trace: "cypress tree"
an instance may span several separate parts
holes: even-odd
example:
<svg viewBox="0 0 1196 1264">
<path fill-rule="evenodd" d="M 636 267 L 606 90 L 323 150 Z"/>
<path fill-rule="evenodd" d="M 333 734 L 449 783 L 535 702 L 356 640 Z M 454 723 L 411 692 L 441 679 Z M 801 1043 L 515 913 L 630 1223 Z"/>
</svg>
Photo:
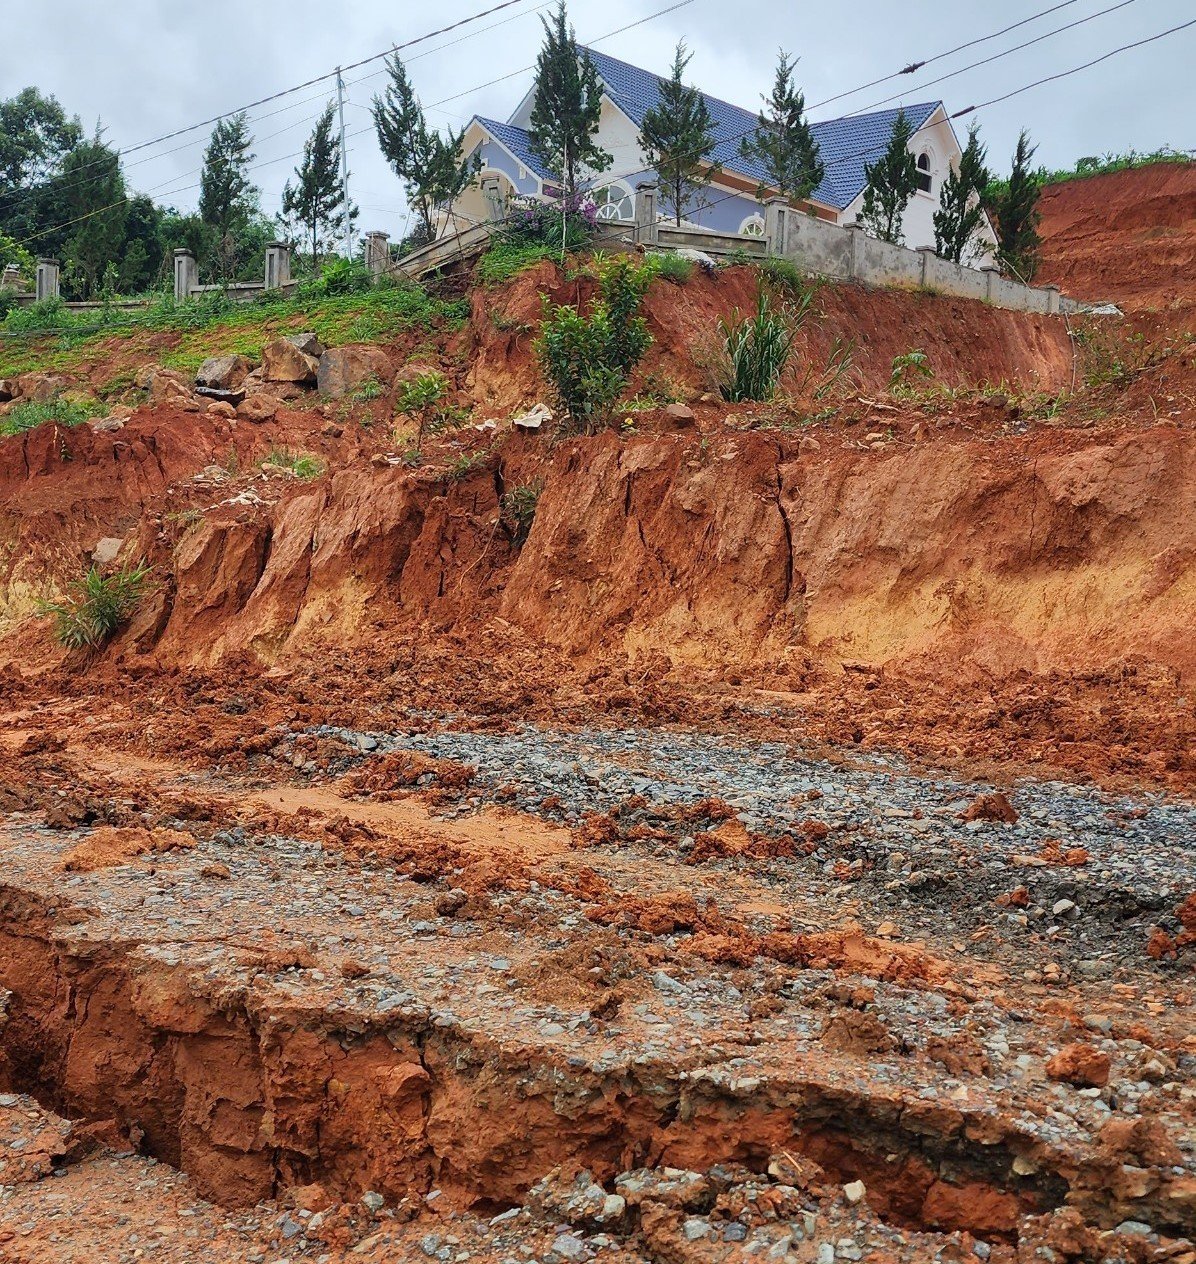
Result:
<svg viewBox="0 0 1196 1264">
<path fill-rule="evenodd" d="M 818 146 L 805 115 L 804 94 L 794 85 L 793 74 L 796 59 L 790 60 L 781 49 L 771 96 L 764 99 L 768 110 L 759 112 L 759 130 L 741 140 L 741 153 L 746 159 L 758 161 L 768 174 L 770 185 L 760 185 L 756 196 L 764 197 L 770 186 L 792 201 L 803 201 L 820 185 L 825 175 L 825 168 L 820 158 Z"/>
<path fill-rule="evenodd" d="M 884 154 L 874 163 L 866 165 L 866 183 L 860 220 L 871 234 L 891 244 L 899 244 L 903 241 L 902 226 L 904 211 L 917 186 L 916 160 L 908 147 L 914 130 L 902 109 L 895 120 L 889 144 Z"/>
<path fill-rule="evenodd" d="M 964 149 L 957 170 L 952 169 L 942 185 L 939 209 L 934 213 L 935 248 L 939 255 L 958 264 L 977 236 L 986 216 L 981 200 L 990 178 L 986 166 L 987 150 L 979 141 L 979 126 L 974 122 L 969 130 L 967 145 Z"/>
<path fill-rule="evenodd" d="M 611 166 L 612 156 L 597 144 L 595 138 L 600 123 L 601 89 L 596 69 L 587 51 L 578 48 L 573 28 L 568 26 L 564 0 L 560 0 L 551 22 L 541 17 L 546 39 L 537 58 L 535 89 L 529 127 L 530 147 L 551 172 L 561 172 L 563 197 L 569 199 L 576 193 L 580 174 L 584 169 L 597 174 Z"/>
<path fill-rule="evenodd" d="M 341 233 L 357 216 L 356 206 L 346 207 L 340 173 L 341 155 L 340 137 L 333 132 L 334 106 L 329 102 L 304 147 L 303 161 L 295 170 L 297 182 L 294 186 L 289 180 L 283 189 L 282 204 L 284 213 L 302 225 L 310 245 L 313 270 L 318 266 L 321 245 Z"/>
<path fill-rule="evenodd" d="M 1038 204 L 1042 181 L 1041 174 L 1029 167 L 1037 147 L 1030 144 L 1028 133 L 1024 129 L 1019 136 L 1009 181 L 991 200 L 997 223 L 998 261 L 1004 269 L 1023 281 L 1031 281 L 1039 267 L 1041 240 L 1037 230 L 1040 219 Z"/>
<path fill-rule="evenodd" d="M 389 82 L 383 97 L 374 96 L 372 111 L 380 148 L 396 175 L 405 183 L 409 205 L 418 213 L 425 236 L 429 241 L 435 238 L 434 212 L 438 206 L 449 204 L 471 183 L 478 169 L 478 163 L 461 160 L 460 152 L 465 129 L 444 136 L 429 125 L 402 63 L 396 54 L 387 60 Z"/>
<path fill-rule="evenodd" d="M 684 85 L 682 77 L 691 57 L 682 41 L 677 44 L 670 79 L 659 81 L 660 103 L 645 113 L 641 128 L 641 145 L 645 162 L 658 174 L 662 203 L 671 209 L 679 226 L 686 208 L 710 183 L 720 168 L 709 160 L 716 142 L 713 121 L 703 96 L 697 89 Z"/>
</svg>

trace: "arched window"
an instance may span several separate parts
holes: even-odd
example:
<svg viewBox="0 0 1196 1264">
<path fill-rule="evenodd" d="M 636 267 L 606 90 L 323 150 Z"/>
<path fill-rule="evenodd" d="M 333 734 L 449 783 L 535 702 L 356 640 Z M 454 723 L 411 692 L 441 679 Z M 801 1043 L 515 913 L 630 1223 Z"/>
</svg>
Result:
<svg viewBox="0 0 1196 1264">
<path fill-rule="evenodd" d="M 758 214 L 753 214 L 745 219 L 738 228 L 741 235 L 759 238 L 763 237 L 765 232 L 765 220 Z"/>
<path fill-rule="evenodd" d="M 917 188 L 924 193 L 932 193 L 931 158 L 929 153 L 924 151 L 917 157 Z"/>
<path fill-rule="evenodd" d="M 635 217 L 634 196 L 628 186 L 619 181 L 592 191 L 591 195 L 596 208 L 596 219 L 603 221 L 632 222 Z"/>
</svg>

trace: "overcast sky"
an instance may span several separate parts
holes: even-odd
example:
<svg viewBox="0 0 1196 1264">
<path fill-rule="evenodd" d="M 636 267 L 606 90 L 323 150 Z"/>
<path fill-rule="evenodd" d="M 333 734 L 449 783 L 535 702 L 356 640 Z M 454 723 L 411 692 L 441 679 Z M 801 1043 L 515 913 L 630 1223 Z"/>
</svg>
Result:
<svg viewBox="0 0 1196 1264">
<path fill-rule="evenodd" d="M 36 0 L 30 5 L 5 4 L 0 97 L 33 82 L 91 127 L 100 118 L 110 143 L 126 148 L 230 110 L 489 8 L 497 0 L 448 0 L 436 5 L 374 0 L 329 5 L 326 0 L 122 0 L 102 7 L 93 0 Z M 1060 0 L 955 0 L 854 0 L 847 5 L 784 0 L 695 0 L 605 40 L 600 37 L 656 13 L 676 0 L 572 0 L 569 11 L 579 39 L 660 74 L 667 73 L 676 40 L 684 38 L 693 53 L 689 78 L 709 93 L 753 109 L 770 86 L 778 44 L 800 57 L 799 79 L 812 105 L 1058 5 Z M 1028 126 L 1047 165 L 1069 165 L 1081 156 L 1137 148 L 1196 148 L 1196 25 L 1177 34 L 977 113 L 993 164 L 1006 169 L 1020 127 Z M 899 101 L 944 100 L 949 112 L 984 101 L 1193 18 L 1195 0 L 1127 0 L 1114 11 L 984 66 L 931 85 L 931 80 L 1117 4 L 1119 0 L 1072 0 L 1047 16 L 908 75 L 810 111 L 814 119 L 836 117 L 900 93 Z M 522 0 L 510 8 L 403 53 L 418 92 L 438 126 L 459 128 L 474 112 L 505 119 L 530 84 L 530 72 L 489 83 L 532 64 L 539 45 L 541 0 Z M 384 80 L 379 61 L 347 74 L 351 194 L 362 210 L 360 226 L 402 235 L 408 215 L 400 186 L 377 151 L 367 107 Z M 264 211 L 278 213 L 280 191 L 332 87 L 323 83 L 250 111 Z M 126 157 L 129 186 L 182 209 L 194 208 L 206 128 Z"/>
</svg>

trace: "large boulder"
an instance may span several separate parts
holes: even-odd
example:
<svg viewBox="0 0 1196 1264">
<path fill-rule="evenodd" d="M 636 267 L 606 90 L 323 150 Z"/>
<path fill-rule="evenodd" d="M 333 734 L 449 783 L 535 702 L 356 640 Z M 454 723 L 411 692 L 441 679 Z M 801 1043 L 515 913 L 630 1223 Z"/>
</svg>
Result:
<svg viewBox="0 0 1196 1264">
<path fill-rule="evenodd" d="M 316 334 L 312 332 L 303 332 L 294 334 L 286 335 L 286 340 L 304 354 L 317 359 L 323 354 L 325 347 Z"/>
<path fill-rule="evenodd" d="M 188 383 L 180 372 L 155 366 L 145 376 L 144 381 L 150 403 L 155 405 L 164 404 L 180 404 L 191 399 L 191 392 Z"/>
<path fill-rule="evenodd" d="M 318 356 L 305 352 L 290 336 L 274 340 L 264 347 L 262 354 L 262 377 L 265 382 L 276 383 L 314 384 L 317 378 Z"/>
<path fill-rule="evenodd" d="M 393 372 L 393 365 L 389 356 L 379 348 L 369 345 L 349 345 L 326 350 L 318 360 L 317 385 L 321 395 L 332 398 L 341 398 L 361 389 L 367 381 L 376 380 L 389 387 Z"/>
<path fill-rule="evenodd" d="M 0 402 L 9 401 L 19 396 L 20 388 L 18 384 L 15 380 L 0 378 Z"/>
<path fill-rule="evenodd" d="M 250 363 L 241 355 L 226 355 L 205 359 L 196 376 L 196 385 L 224 391 L 234 391 L 241 385 L 251 369 Z"/>
<path fill-rule="evenodd" d="M 22 398 L 35 402 L 50 402 L 66 389 L 69 384 L 65 378 L 59 375 L 42 373 L 29 373 L 21 376 L 18 380 L 19 391 L 17 392 Z"/>
</svg>

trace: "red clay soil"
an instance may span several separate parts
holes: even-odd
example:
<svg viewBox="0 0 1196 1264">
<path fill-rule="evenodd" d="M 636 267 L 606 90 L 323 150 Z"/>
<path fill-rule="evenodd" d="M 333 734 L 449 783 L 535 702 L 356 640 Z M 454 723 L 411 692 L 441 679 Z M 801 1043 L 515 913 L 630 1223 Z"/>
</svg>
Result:
<svg viewBox="0 0 1196 1264">
<path fill-rule="evenodd" d="M 1193 305 L 1192 277 L 1196 275 L 1196 163 L 1166 163 L 1047 186 L 1041 197 L 1043 264 L 1035 283 L 1056 283 L 1069 295 L 1083 300 L 1115 302 L 1127 311 L 1187 309 Z"/>
</svg>

